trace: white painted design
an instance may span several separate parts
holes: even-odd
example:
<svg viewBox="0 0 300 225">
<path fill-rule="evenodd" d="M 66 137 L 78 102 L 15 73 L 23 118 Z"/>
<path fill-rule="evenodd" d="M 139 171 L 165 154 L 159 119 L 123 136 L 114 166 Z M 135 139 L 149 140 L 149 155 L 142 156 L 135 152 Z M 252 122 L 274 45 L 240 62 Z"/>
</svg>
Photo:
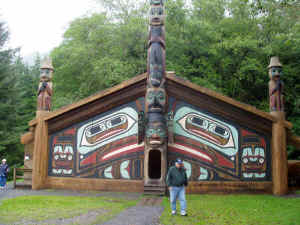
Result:
<svg viewBox="0 0 300 225">
<path fill-rule="evenodd" d="M 212 159 L 208 156 L 207 155 L 195 150 L 179 144 L 170 144 L 170 143 L 167 145 L 181 150 L 186 152 L 197 156 L 201 158 L 203 158 L 211 162 L 212 162 Z"/>
<path fill-rule="evenodd" d="M 192 168 L 191 163 L 187 162 L 188 161 L 183 161 L 184 166 L 186 170 L 187 178 L 189 179 L 191 176 L 192 172 Z"/>
<path fill-rule="evenodd" d="M 113 179 L 112 170 L 112 166 L 107 167 L 104 171 L 104 177 L 106 178 Z"/>
<path fill-rule="evenodd" d="M 126 107 L 118 111 L 109 115 L 103 117 L 94 121 L 91 121 L 85 124 L 78 129 L 77 138 L 77 148 L 80 154 L 86 154 L 114 141 L 137 134 L 137 121 L 138 115 L 135 109 L 131 107 Z M 97 142 L 97 139 L 90 141 L 94 136 L 101 135 L 103 131 L 103 135 Z M 113 119 L 120 120 L 118 124 L 112 124 Z M 126 124 L 127 125 L 118 129 L 117 128 L 119 125 L 122 126 L 122 124 Z M 109 132 L 105 134 L 104 132 Z"/>
<path fill-rule="evenodd" d="M 102 159 L 104 160 L 113 156 L 127 151 L 130 150 L 140 147 L 143 147 L 144 145 L 144 143 L 140 143 L 142 144 L 135 144 L 127 146 L 115 151 L 109 153 L 103 156 Z"/>
<path fill-rule="evenodd" d="M 239 143 L 238 145 L 239 137 L 238 130 L 233 126 L 204 113 L 198 111 L 192 108 L 184 106 L 177 110 L 174 116 L 174 132 L 180 135 L 193 139 L 211 147 L 229 156 L 233 156 L 237 154 Z M 191 123 L 194 119 L 201 121 L 202 123 L 197 124 L 193 123 L 193 126 L 200 128 L 198 129 L 192 129 L 186 125 Z"/>
<path fill-rule="evenodd" d="M 199 175 L 198 180 L 207 180 L 208 178 L 208 170 L 204 168 L 200 167 L 200 177 Z"/>
<path fill-rule="evenodd" d="M 242 162 L 245 164 L 251 163 L 255 163 L 258 162 L 259 164 L 263 164 L 265 161 L 265 150 L 263 148 L 259 147 L 256 147 L 253 152 L 251 147 L 245 147 L 242 151 Z"/>
<path fill-rule="evenodd" d="M 129 165 L 130 161 L 129 160 L 125 160 L 127 161 L 122 162 L 120 166 L 120 171 L 122 178 L 129 179 L 130 179 L 130 174 L 129 174 L 127 169 Z"/>
</svg>

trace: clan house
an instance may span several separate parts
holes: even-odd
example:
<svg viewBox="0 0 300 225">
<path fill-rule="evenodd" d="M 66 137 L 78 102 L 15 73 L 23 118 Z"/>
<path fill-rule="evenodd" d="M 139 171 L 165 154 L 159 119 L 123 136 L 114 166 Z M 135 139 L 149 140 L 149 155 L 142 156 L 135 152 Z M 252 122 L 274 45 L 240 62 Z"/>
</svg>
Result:
<svg viewBox="0 0 300 225">
<path fill-rule="evenodd" d="M 166 72 L 165 67 L 166 56 L 164 4 L 162 0 L 150 0 L 147 72 L 139 75 L 118 85 L 55 111 L 51 111 L 52 86 L 52 76 L 55 76 L 51 60 L 47 60 L 42 64 L 38 91 L 36 116 L 29 124 L 29 131 L 20 138 L 25 147 L 25 168 L 32 169 L 32 174 L 27 174 L 33 189 L 53 188 L 58 189 L 91 190 L 156 193 L 161 194 L 166 192 L 165 178 L 168 169 L 178 157 L 182 158 L 189 181 L 187 193 L 216 193 L 265 192 L 280 195 L 288 193 L 288 176 L 287 143 L 300 147 L 300 138 L 291 134 L 292 124 L 284 119 L 284 102 L 282 96 L 283 84 L 280 79 L 282 66 L 278 57 L 272 57 L 266 71 L 270 78 L 269 85 L 270 112 L 264 112 L 203 87 L 194 84 L 177 76 L 175 72 Z"/>
</svg>

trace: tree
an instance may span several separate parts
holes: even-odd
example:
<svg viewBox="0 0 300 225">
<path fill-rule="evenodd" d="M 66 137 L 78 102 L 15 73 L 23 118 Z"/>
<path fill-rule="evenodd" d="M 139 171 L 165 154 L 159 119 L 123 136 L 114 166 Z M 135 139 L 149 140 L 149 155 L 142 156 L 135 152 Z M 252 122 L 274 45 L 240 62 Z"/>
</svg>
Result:
<svg viewBox="0 0 300 225">
<path fill-rule="evenodd" d="M 15 143 L 16 134 L 14 129 L 14 125 L 16 125 L 16 120 L 14 112 L 15 110 L 15 105 L 16 95 L 14 87 L 15 87 L 15 77 L 13 73 L 13 59 L 15 54 L 17 50 L 9 49 L 6 46 L 9 37 L 9 33 L 6 27 L 4 22 L 0 22 L 0 119 L 1 117 L 0 124 L 0 157 L 7 157 L 9 162 L 11 162 L 9 158 L 13 158 Z"/>
</svg>

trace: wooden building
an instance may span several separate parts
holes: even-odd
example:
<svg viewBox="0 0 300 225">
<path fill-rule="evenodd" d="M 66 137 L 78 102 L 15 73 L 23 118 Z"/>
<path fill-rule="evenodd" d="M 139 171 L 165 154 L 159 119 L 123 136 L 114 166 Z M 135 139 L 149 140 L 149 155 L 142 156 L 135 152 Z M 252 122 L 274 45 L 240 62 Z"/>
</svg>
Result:
<svg viewBox="0 0 300 225">
<path fill-rule="evenodd" d="M 66 189 L 144 192 L 144 168 L 148 167 L 148 173 L 153 185 L 163 176 L 162 171 L 161 152 L 154 152 L 150 154 L 146 166 L 144 154 L 145 146 L 144 141 L 138 144 L 138 133 L 139 127 L 138 118 L 139 112 L 144 111 L 147 74 L 142 74 L 111 88 L 53 112 L 39 112 L 36 118 L 29 123 L 31 131 L 22 137 L 22 141 L 25 145 L 25 154 L 32 163 L 25 163 L 33 166 L 32 189 L 47 188 L 59 188 Z M 166 76 L 166 90 L 168 97 L 167 109 L 169 114 L 173 113 L 173 119 L 167 122 L 173 127 L 169 131 L 173 137 L 173 143 L 168 143 L 167 150 L 167 167 L 178 157 L 182 158 L 190 181 L 187 191 L 191 193 L 216 192 L 270 192 L 282 194 L 287 193 L 287 164 L 285 144 L 278 148 L 282 135 L 273 129 L 279 126 L 280 132 L 289 131 L 292 126 L 289 122 L 280 120 L 275 116 L 234 100 L 208 89 L 198 86 L 188 81 L 178 77 L 172 72 L 168 72 Z M 294 142 L 299 143 L 294 136 Z"/>
<path fill-rule="evenodd" d="M 271 113 L 267 113 L 205 88 L 196 85 L 175 75 L 175 72 L 165 72 L 165 50 L 164 11 L 163 0 L 151 0 L 149 25 L 148 60 L 147 73 L 137 76 L 132 79 L 51 113 L 52 79 L 53 68 L 50 62 L 43 64 L 38 94 L 38 109 L 36 118 L 29 123 L 30 132 L 22 136 L 21 141 L 25 146 L 25 166 L 32 169 L 32 189 L 49 188 L 138 192 L 162 192 L 166 191 L 165 180 L 168 167 L 179 157 L 183 160 L 189 181 L 187 189 L 188 193 L 237 192 L 269 192 L 278 195 L 286 194 L 288 190 L 288 165 L 286 147 L 288 141 L 299 147 L 299 137 L 288 135 L 293 125 L 285 120 L 282 96 L 283 83 L 280 81 L 281 65 L 278 58 L 272 58 L 269 67 L 270 109 Z"/>
</svg>

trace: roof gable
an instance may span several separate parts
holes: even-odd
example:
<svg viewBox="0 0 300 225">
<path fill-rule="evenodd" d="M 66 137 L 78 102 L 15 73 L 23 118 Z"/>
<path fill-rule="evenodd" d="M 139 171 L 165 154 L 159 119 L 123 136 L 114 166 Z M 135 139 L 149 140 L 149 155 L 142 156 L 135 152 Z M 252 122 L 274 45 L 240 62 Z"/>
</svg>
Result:
<svg viewBox="0 0 300 225">
<path fill-rule="evenodd" d="M 211 90 L 192 83 L 189 81 L 176 76 L 174 72 L 167 72 L 166 78 L 167 84 L 167 91 L 169 96 L 173 96 L 199 106 L 233 120 L 240 122 L 245 122 L 251 126 L 249 127 L 262 127 L 262 130 L 267 130 L 271 129 L 270 125 L 277 120 L 277 118 L 252 106 L 240 102 Z M 72 124 L 73 122 L 77 122 L 109 109 L 127 101 L 132 100 L 137 97 L 144 96 L 146 91 L 146 84 L 147 74 L 144 73 L 113 87 L 100 92 L 74 103 L 61 108 L 48 114 L 44 119 L 51 124 L 57 124 L 54 126 L 50 126 L 54 130 L 56 130 Z M 291 130 L 292 125 L 289 121 L 285 121 L 285 126 Z M 35 119 L 29 122 L 30 127 L 36 125 L 37 120 Z M 63 119 L 65 123 L 58 122 Z M 261 123 L 263 124 L 257 124 L 257 122 Z"/>
</svg>

